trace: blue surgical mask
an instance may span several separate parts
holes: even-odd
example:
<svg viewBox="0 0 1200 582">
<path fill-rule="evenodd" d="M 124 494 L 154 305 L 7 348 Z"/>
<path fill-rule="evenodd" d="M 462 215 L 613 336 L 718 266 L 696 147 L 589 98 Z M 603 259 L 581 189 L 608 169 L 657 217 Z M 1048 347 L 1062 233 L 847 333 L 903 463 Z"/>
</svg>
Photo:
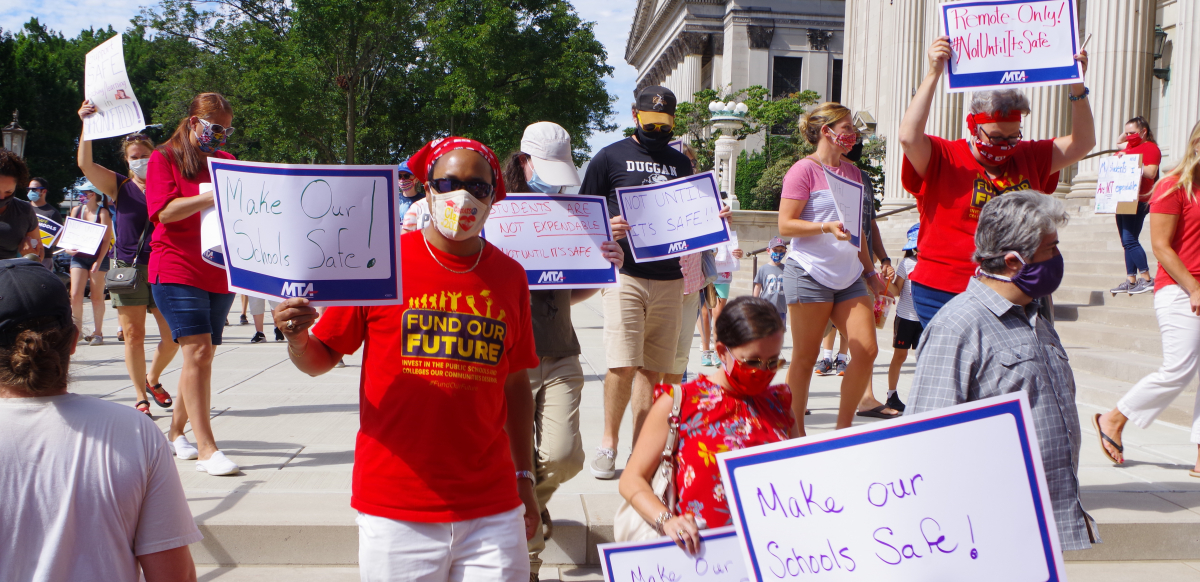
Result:
<svg viewBox="0 0 1200 582">
<path fill-rule="evenodd" d="M 535 169 L 531 178 L 526 181 L 528 185 L 534 192 L 549 193 L 560 193 L 562 187 L 550 185 L 539 178 Z"/>
<path fill-rule="evenodd" d="M 36 202 L 40 197 L 39 192 L 30 189 L 27 193 L 27 199 L 31 202 Z"/>
<path fill-rule="evenodd" d="M 782 252 L 771 252 L 770 255 L 771 261 L 777 263 L 781 263 L 785 257 L 786 253 Z"/>
</svg>

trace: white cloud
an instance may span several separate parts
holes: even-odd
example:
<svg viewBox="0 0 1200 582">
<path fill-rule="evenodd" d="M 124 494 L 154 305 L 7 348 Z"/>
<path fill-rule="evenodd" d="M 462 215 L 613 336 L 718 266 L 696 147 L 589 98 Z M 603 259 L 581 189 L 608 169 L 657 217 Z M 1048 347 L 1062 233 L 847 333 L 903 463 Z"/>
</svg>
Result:
<svg viewBox="0 0 1200 582">
<path fill-rule="evenodd" d="M 110 24 L 116 31 L 123 31 L 130 26 L 130 20 L 140 12 L 140 7 L 149 3 L 145 0 L 71 0 L 66 2 L 49 0 L 15 0 L 0 10 L 0 27 L 9 32 L 17 32 L 33 17 L 37 17 L 43 25 L 70 38 L 77 36 L 80 31 L 90 27 L 98 29 L 107 28 Z"/>
</svg>

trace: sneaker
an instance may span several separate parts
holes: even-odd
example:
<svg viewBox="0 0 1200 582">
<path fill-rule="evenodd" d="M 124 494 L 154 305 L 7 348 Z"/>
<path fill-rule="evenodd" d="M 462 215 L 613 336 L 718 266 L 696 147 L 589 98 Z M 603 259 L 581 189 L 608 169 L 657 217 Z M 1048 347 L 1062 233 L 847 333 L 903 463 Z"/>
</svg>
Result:
<svg viewBox="0 0 1200 582">
<path fill-rule="evenodd" d="M 1154 288 L 1153 282 L 1138 278 L 1137 282 L 1127 291 L 1131 295 L 1142 294 L 1148 292 L 1152 292 Z"/>
<path fill-rule="evenodd" d="M 186 436 L 182 435 L 174 440 L 172 444 L 177 458 L 185 460 L 190 460 L 197 459 L 198 455 L 198 449 L 187 440 Z"/>
<path fill-rule="evenodd" d="M 837 376 L 844 376 L 847 366 L 848 360 L 842 359 L 838 359 L 835 364 L 835 368 Z"/>
<path fill-rule="evenodd" d="M 814 373 L 820 376 L 824 376 L 832 373 L 834 366 L 833 360 L 828 359 L 820 359 L 814 368 Z"/>
<path fill-rule="evenodd" d="M 266 341 L 266 335 L 262 332 L 256 332 L 250 341 L 250 343 L 261 343 Z"/>
<path fill-rule="evenodd" d="M 240 469 L 236 463 L 226 457 L 221 451 L 217 451 L 211 456 L 209 460 L 196 462 L 196 470 L 202 472 L 206 472 L 210 475 L 216 476 L 231 475 L 238 473 Z"/>
<path fill-rule="evenodd" d="M 904 413 L 905 405 L 901 400 L 897 392 L 891 394 L 888 398 L 886 402 L 887 407 Z"/>
<path fill-rule="evenodd" d="M 605 480 L 611 479 L 616 475 L 615 462 L 616 450 L 601 447 L 589 467 L 590 472 L 595 478 Z"/>
<path fill-rule="evenodd" d="M 241 314 L 243 315 L 240 315 L 240 325 L 248 325 L 249 323 L 247 316 L 245 314 Z"/>
<path fill-rule="evenodd" d="M 1127 280 L 1123 280 L 1121 284 L 1114 288 L 1110 289 L 1110 293 L 1114 296 L 1119 293 L 1129 293 L 1132 288 L 1137 284 L 1131 283 Z"/>
<path fill-rule="evenodd" d="M 91 338 L 88 343 L 89 346 L 99 346 L 103 344 L 103 335 L 99 333 L 95 333 Z"/>
<path fill-rule="evenodd" d="M 275 341 L 285 341 L 285 337 L 279 328 L 275 326 L 274 331 Z"/>
<path fill-rule="evenodd" d="M 701 366 L 716 366 L 717 363 L 715 355 L 715 351 L 710 350 L 708 351 L 702 351 L 701 358 Z"/>
</svg>

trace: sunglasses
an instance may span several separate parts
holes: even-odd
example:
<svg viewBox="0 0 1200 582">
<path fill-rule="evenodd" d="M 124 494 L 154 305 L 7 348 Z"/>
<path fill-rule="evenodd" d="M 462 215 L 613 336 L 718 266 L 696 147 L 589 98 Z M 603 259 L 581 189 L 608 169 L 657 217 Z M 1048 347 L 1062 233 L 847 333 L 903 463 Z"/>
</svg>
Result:
<svg viewBox="0 0 1200 582">
<path fill-rule="evenodd" d="M 640 125 L 644 131 L 650 132 L 669 131 L 673 130 L 673 124 L 667 123 L 644 123 Z"/>
<path fill-rule="evenodd" d="M 774 357 L 765 361 L 759 358 L 745 359 L 738 359 L 738 361 L 745 365 L 765 371 L 773 371 L 778 369 L 786 364 L 786 358 Z"/>
<path fill-rule="evenodd" d="M 206 128 L 210 129 L 215 134 L 223 135 L 227 137 L 233 135 L 236 129 L 232 127 L 225 127 L 221 125 L 211 123 L 201 118 L 197 118 Z"/>
<path fill-rule="evenodd" d="M 403 172 L 399 172 L 398 175 L 398 179 L 401 180 L 409 180 L 413 179 L 413 175 L 411 173 Z"/>
<path fill-rule="evenodd" d="M 481 200 L 485 200 L 492 196 L 494 189 L 493 185 L 480 181 L 472 181 L 466 182 L 454 179 L 444 178 L 438 179 L 430 179 L 430 184 L 437 193 L 447 193 L 459 190 L 464 190 L 471 194 L 474 198 Z"/>
<path fill-rule="evenodd" d="M 43 187 L 28 187 L 27 189 L 31 191 L 47 191 L 47 188 Z"/>
<path fill-rule="evenodd" d="M 140 133 L 134 133 L 128 135 L 124 137 L 124 141 L 128 142 L 143 141 L 150 141 L 150 138 L 144 134 Z"/>
</svg>

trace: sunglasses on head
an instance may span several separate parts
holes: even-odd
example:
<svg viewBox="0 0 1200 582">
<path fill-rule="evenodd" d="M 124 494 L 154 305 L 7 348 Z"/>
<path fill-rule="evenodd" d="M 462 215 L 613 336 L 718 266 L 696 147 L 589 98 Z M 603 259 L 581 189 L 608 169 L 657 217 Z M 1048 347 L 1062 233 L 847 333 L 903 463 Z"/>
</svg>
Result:
<svg viewBox="0 0 1200 582">
<path fill-rule="evenodd" d="M 227 137 L 233 135 L 235 128 L 231 127 L 225 127 L 221 125 L 208 122 L 202 118 L 197 118 L 205 127 L 211 129 L 213 133 L 223 135 Z"/>
<path fill-rule="evenodd" d="M 128 135 L 124 137 L 124 141 L 128 142 L 141 141 L 150 141 L 150 138 L 144 134 L 140 133 L 134 133 Z"/>
<path fill-rule="evenodd" d="M 765 371 L 771 371 L 776 370 L 786 364 L 786 358 L 774 357 L 764 361 L 764 360 L 758 358 L 746 359 L 738 359 L 738 361 L 745 365 Z"/>
<path fill-rule="evenodd" d="M 493 194 L 494 189 L 493 185 L 480 181 L 463 181 L 447 178 L 429 179 L 429 181 L 435 191 L 442 194 L 452 192 L 459 190 L 464 190 L 471 194 L 474 198 L 481 200 L 485 200 Z"/>
</svg>

